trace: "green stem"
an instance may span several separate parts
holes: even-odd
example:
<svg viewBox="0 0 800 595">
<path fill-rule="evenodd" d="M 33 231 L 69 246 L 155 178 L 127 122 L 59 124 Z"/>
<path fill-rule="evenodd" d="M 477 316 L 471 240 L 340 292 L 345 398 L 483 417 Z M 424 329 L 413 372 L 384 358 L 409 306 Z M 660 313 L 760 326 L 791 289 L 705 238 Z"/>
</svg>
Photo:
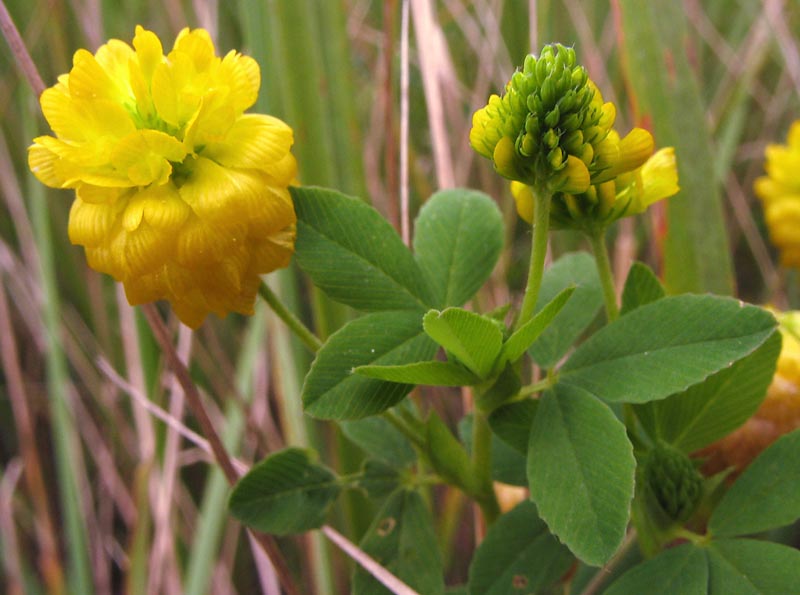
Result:
<svg viewBox="0 0 800 595">
<path fill-rule="evenodd" d="M 605 228 L 601 228 L 593 231 L 587 234 L 590 240 L 593 253 L 595 258 L 603 292 L 608 321 L 610 322 L 619 318 L 619 308 L 618 308 L 613 274 L 611 268 L 609 256 L 604 237 L 605 235 Z"/>
<path fill-rule="evenodd" d="M 531 186 L 534 198 L 534 217 L 532 239 L 532 246 L 527 285 L 520 313 L 515 325 L 515 330 L 525 324 L 532 316 L 536 305 L 544 271 L 544 264 L 547 250 L 550 204 L 552 195 L 545 187 Z"/>
<path fill-rule="evenodd" d="M 322 341 L 315 335 L 293 314 L 288 310 L 278 297 L 267 284 L 262 281 L 259 287 L 259 294 L 270 307 L 273 311 L 295 334 L 304 344 L 308 349 L 314 353 L 320 349 L 322 345 Z"/>
<path fill-rule="evenodd" d="M 405 436 L 411 443 L 424 452 L 426 445 L 426 440 L 416 429 L 395 413 L 387 410 L 381 416 Z"/>
<path fill-rule="evenodd" d="M 473 472 L 475 480 L 476 492 L 473 496 L 480 507 L 486 524 L 491 525 L 500 514 L 499 505 L 494 491 L 491 473 L 491 431 L 486 414 L 480 411 L 475 411 L 473 419 L 473 435 L 472 454 Z"/>
<path fill-rule="evenodd" d="M 555 378 L 548 375 L 548 376 L 539 381 L 522 387 L 515 396 L 515 400 L 524 397 L 526 397 L 535 393 L 540 392 L 549 388 L 555 383 Z"/>
</svg>

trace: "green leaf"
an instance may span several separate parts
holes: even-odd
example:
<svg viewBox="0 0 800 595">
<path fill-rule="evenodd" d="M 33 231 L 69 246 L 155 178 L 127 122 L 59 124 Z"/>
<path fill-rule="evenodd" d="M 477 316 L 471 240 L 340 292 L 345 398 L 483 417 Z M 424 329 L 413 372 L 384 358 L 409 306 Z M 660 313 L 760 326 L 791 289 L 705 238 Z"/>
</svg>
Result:
<svg viewBox="0 0 800 595">
<path fill-rule="evenodd" d="M 727 540 L 712 541 L 708 549 L 709 581 L 709 593 L 716 595 L 786 595 L 790 593 L 797 593 L 800 588 L 800 551 L 780 544 L 749 539 L 731 539 Z"/>
<path fill-rule="evenodd" d="M 609 560 L 622 542 L 628 522 L 634 489 L 635 463 L 632 446 L 627 437 L 625 428 L 608 406 L 585 391 L 571 387 L 556 386 L 554 390 L 546 392 L 541 399 L 531 430 L 528 459 L 528 477 L 532 499 L 537 505 L 540 514 L 552 531 L 575 555 L 588 564 L 600 566 Z"/>
<path fill-rule="evenodd" d="M 368 314 L 350 322 L 332 335 L 319 351 L 305 380 L 302 392 L 302 398 L 305 410 L 310 415 L 325 419 L 358 419 L 379 413 L 398 403 L 412 389 L 412 385 L 392 383 L 353 374 L 352 369 L 361 365 L 378 364 L 402 364 L 432 359 L 437 347 L 422 330 L 421 311 L 394 311 Z"/>
<path fill-rule="evenodd" d="M 405 436 L 384 419 L 374 416 L 367 418 L 340 422 L 340 426 L 346 437 L 356 444 L 369 456 L 378 458 L 387 463 L 397 466 L 404 466 L 409 465 L 416 461 L 415 451 Z"/>
<path fill-rule="evenodd" d="M 564 365 L 559 376 L 559 383 L 580 387 L 605 400 L 638 403 L 665 398 L 698 383 L 751 353 L 766 341 L 776 326 L 775 318 L 764 309 L 743 304 L 737 300 L 708 295 L 682 295 L 662 299 L 636 309 L 603 328 L 581 345 Z"/>
<path fill-rule="evenodd" d="M 436 412 L 431 410 L 425 427 L 427 444 L 427 450 L 431 465 L 436 472 L 448 481 L 467 488 L 471 487 L 474 482 L 473 478 L 471 461 L 464 447 L 448 428 Z"/>
<path fill-rule="evenodd" d="M 336 477 L 331 471 L 314 462 L 315 455 L 313 451 L 296 448 L 287 448 L 271 455 L 253 467 L 235 486 L 229 500 L 229 508 L 232 515 L 248 526 L 260 531 L 280 535 L 299 533 L 322 526 L 328 507 L 337 497 L 341 489 Z"/>
<path fill-rule="evenodd" d="M 503 345 L 498 365 L 503 365 L 516 362 L 539 337 L 562 309 L 575 291 L 575 287 L 569 287 L 562 291 L 530 320 L 510 336 Z"/>
<path fill-rule="evenodd" d="M 432 290 L 434 307 L 460 306 L 473 296 L 491 274 L 503 247 L 504 235 L 502 217 L 494 201 L 484 193 L 461 189 L 451 189 L 438 192 L 431 197 L 421 209 L 415 223 L 414 250 L 416 259 Z"/>
<path fill-rule="evenodd" d="M 393 366 L 378 366 L 372 365 L 355 367 L 353 371 L 362 376 L 394 382 L 434 386 L 467 386 L 479 383 L 480 379 L 471 372 L 460 365 L 452 362 L 431 361 Z"/>
<path fill-rule="evenodd" d="M 502 346 L 503 336 L 498 322 L 475 313 L 452 307 L 443 311 L 431 310 L 424 316 L 423 326 L 426 333 L 480 378 L 488 378 Z"/>
<path fill-rule="evenodd" d="M 709 530 L 714 536 L 727 537 L 757 533 L 790 524 L 800 517 L 800 433 L 799 429 L 781 437 L 767 449 L 747 468 L 726 493 L 713 513 L 709 522 Z"/>
<path fill-rule="evenodd" d="M 514 448 L 521 453 L 527 455 L 532 424 L 540 400 L 526 399 L 504 405 L 494 410 L 488 418 L 491 429 L 501 440 Z"/>
<path fill-rule="evenodd" d="M 631 267 L 623 290 L 620 314 L 623 315 L 637 308 L 662 298 L 665 296 L 664 288 L 650 267 L 640 262 L 634 262 Z"/>
<path fill-rule="evenodd" d="M 600 281 L 593 258 L 585 252 L 565 254 L 545 271 L 535 312 L 539 312 L 561 292 L 568 287 L 574 286 L 575 290 L 568 302 L 529 350 L 531 356 L 541 367 L 550 368 L 556 365 L 594 319 L 603 304 L 603 296 Z"/>
<path fill-rule="evenodd" d="M 575 560 L 571 554 L 548 530 L 546 525 L 538 516 L 535 505 L 529 502 L 523 502 L 501 517 L 492 525 L 475 553 L 469 569 L 469 595 L 507 595 L 511 593 L 534 593 L 558 580 L 569 568 Z"/>
<path fill-rule="evenodd" d="M 774 373 L 776 361 L 781 349 L 781 336 L 776 330 L 764 344 L 749 355 L 685 391 L 661 401 L 655 401 L 636 406 L 635 410 L 644 427 L 653 438 L 663 440 L 688 453 L 693 452 L 723 437 L 744 423 L 756 411 L 763 400 Z"/>
<path fill-rule="evenodd" d="M 444 593 L 444 584 L 442 563 L 431 516 L 420 495 L 415 491 L 398 490 L 387 500 L 359 545 L 365 552 L 413 589 L 424 595 L 439 595 Z M 353 595 L 391 595 L 390 591 L 357 565 L 353 578 Z"/>
<path fill-rule="evenodd" d="M 627 66 L 642 116 L 653 123 L 655 139 L 660 147 L 675 146 L 681 193 L 666 200 L 669 228 L 664 247 L 665 283 L 670 293 L 696 292 L 733 293 L 733 274 L 722 203 L 714 170 L 715 158 L 704 100 L 696 77 L 697 71 L 686 49 L 686 40 L 691 34 L 687 25 L 687 17 L 681 2 L 660 3 L 624 0 L 620 3 L 626 39 Z"/>
<path fill-rule="evenodd" d="M 604 591 L 604 595 L 708 595 L 709 571 L 705 551 L 690 544 L 686 544 L 666 550 L 654 558 L 632 568 L 613 583 L 608 590 Z M 724 595 L 734 595 L 732 592 Z"/>
<path fill-rule="evenodd" d="M 395 465 L 388 464 L 379 460 L 369 459 L 363 464 L 361 477 L 357 478 L 356 485 L 365 491 L 370 498 L 377 499 L 382 499 L 394 492 L 400 486 L 402 479 L 401 473 Z"/>
<path fill-rule="evenodd" d="M 426 309 L 432 301 L 427 283 L 411 253 L 388 222 L 372 207 L 359 200 L 332 190 L 314 187 L 290 187 L 298 219 L 295 254 L 298 265 L 311 277 L 315 284 L 332 298 L 363 311 L 414 309 Z"/>
</svg>

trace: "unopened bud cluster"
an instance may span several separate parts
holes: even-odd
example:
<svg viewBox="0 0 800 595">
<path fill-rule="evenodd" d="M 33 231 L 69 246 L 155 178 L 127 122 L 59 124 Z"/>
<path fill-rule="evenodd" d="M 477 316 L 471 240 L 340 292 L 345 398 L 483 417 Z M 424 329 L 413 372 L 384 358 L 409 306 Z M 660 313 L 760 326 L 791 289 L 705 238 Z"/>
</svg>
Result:
<svg viewBox="0 0 800 595">
<path fill-rule="evenodd" d="M 586 191 L 592 183 L 603 181 L 603 172 L 611 167 L 617 152 L 615 144 L 606 140 L 615 120 L 615 109 L 612 103 L 603 103 L 601 95 L 589 78 L 586 69 L 577 64 L 574 49 L 557 44 L 545 46 L 539 57 L 527 56 L 522 70 L 516 72 L 508 83 L 503 98 L 493 94 L 487 106 L 474 113 L 470 141 L 477 152 L 493 161 L 497 171 L 505 177 L 531 185 L 546 185 L 551 192 L 559 191 L 577 193 Z"/>
<path fill-rule="evenodd" d="M 678 522 L 686 521 L 694 511 L 702 494 L 702 476 L 687 455 L 675 448 L 665 443 L 658 443 L 650 452 L 644 462 L 644 477 L 648 487 L 662 511 L 671 519 Z"/>
</svg>

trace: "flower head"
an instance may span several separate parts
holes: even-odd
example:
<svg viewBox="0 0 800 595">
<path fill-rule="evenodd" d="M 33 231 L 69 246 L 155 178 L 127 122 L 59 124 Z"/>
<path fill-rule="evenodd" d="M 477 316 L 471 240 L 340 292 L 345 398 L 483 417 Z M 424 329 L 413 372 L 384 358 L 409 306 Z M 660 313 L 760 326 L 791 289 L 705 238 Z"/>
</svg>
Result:
<svg viewBox="0 0 800 595">
<path fill-rule="evenodd" d="M 208 33 L 201 29 L 181 31 L 167 56 L 156 34 L 137 26 L 132 46 L 112 39 L 93 55 L 84 49 L 74 53 L 72 70 L 40 96 L 42 110 L 55 135 L 37 137 L 29 150 L 29 166 L 39 180 L 51 187 L 75 189 L 76 197 L 69 215 L 69 240 L 84 246 L 89 266 L 122 282 L 131 305 L 167 298 L 183 323 L 196 328 L 211 311 L 222 317 L 230 311 L 251 314 L 261 274 L 287 265 L 293 251 L 296 219 L 288 189 L 296 176 L 296 161 L 290 152 L 293 131 L 276 117 L 243 113 L 255 103 L 261 80 L 256 61 L 233 51 L 219 58 Z"/>
<path fill-rule="evenodd" d="M 590 186 L 586 192 L 579 194 L 555 193 L 551 204 L 550 225 L 554 228 L 570 228 L 589 231 L 598 226 L 605 227 L 620 218 L 642 213 L 653 203 L 676 194 L 679 190 L 677 169 L 674 148 L 668 147 L 655 152 L 642 166 L 618 175 L 615 179 Z M 534 203 L 531 187 L 519 182 L 511 182 L 511 189 L 520 218 L 532 223 Z M 644 137 L 635 129 L 621 142 L 637 142 L 634 137 Z M 647 132 L 648 144 L 652 153 L 652 138 Z"/>
<path fill-rule="evenodd" d="M 574 50 L 555 43 L 544 47 L 539 57 L 527 55 L 522 70 L 515 73 L 507 85 L 503 96 L 492 95 L 487 105 L 475 112 L 470 137 L 471 146 L 480 154 L 492 160 L 496 169 L 502 176 L 531 186 L 538 185 L 552 193 L 579 194 L 587 192 L 591 186 L 612 180 L 622 172 L 633 170 L 642 165 L 652 152 L 652 137 L 643 129 L 621 140 L 612 128 L 617 114 L 613 103 L 603 101 L 602 93 L 589 78 L 585 68 L 577 64 Z"/>
<path fill-rule="evenodd" d="M 782 264 L 789 267 L 800 268 L 800 173 L 800 120 L 793 123 L 788 134 L 786 145 L 770 145 L 765 149 L 766 162 L 765 167 L 767 175 L 758 178 L 755 183 L 755 192 L 762 202 L 771 241 L 779 250 Z"/>
</svg>

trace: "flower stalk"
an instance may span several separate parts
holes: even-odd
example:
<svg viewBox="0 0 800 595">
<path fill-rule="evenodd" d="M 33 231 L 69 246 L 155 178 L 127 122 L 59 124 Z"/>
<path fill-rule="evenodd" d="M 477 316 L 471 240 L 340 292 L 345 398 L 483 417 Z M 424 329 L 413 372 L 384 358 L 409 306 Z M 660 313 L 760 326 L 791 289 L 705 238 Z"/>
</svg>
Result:
<svg viewBox="0 0 800 595">
<path fill-rule="evenodd" d="M 534 217 L 532 235 L 532 245 L 527 284 L 519 316 L 515 325 L 516 330 L 529 321 L 533 313 L 537 302 L 543 276 L 545 259 L 547 254 L 551 195 L 547 187 L 532 187 L 534 198 Z"/>
<path fill-rule="evenodd" d="M 269 306 L 272 310 L 289 328 L 312 353 L 316 353 L 322 346 L 322 341 L 297 317 L 285 306 L 278 296 L 266 283 L 262 281 L 259 287 L 258 292 L 260 296 Z"/>
<path fill-rule="evenodd" d="M 607 316 L 608 322 L 616 320 L 619 316 L 619 307 L 618 307 L 613 275 L 608 252 L 604 237 L 605 235 L 605 228 L 598 228 L 588 233 L 587 233 L 595 259 L 601 283 Z"/>
</svg>

